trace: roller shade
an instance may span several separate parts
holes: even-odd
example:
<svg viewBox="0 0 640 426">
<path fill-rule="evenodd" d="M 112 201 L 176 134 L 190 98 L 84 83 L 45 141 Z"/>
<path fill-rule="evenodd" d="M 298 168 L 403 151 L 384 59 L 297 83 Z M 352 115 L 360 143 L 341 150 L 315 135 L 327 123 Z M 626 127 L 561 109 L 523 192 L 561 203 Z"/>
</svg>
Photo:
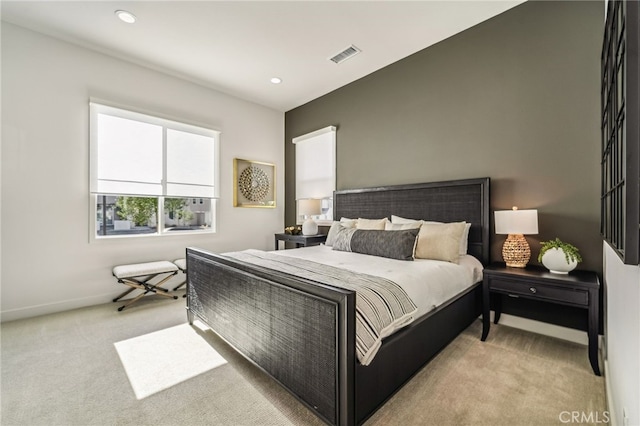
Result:
<svg viewBox="0 0 640 426">
<path fill-rule="evenodd" d="M 212 198 L 217 198 L 218 132 L 212 130 L 94 103 L 91 103 L 91 193 L 102 194 Z"/>
<path fill-rule="evenodd" d="M 335 186 L 335 155 L 336 129 L 333 125 L 293 139 L 295 146 L 296 168 L 296 199 L 320 199 L 332 197 Z"/>
<path fill-rule="evenodd" d="M 215 198 L 215 170 L 214 166 L 216 156 L 214 138 L 186 132 L 168 129 L 167 134 L 167 179 L 166 196 Z"/>
</svg>

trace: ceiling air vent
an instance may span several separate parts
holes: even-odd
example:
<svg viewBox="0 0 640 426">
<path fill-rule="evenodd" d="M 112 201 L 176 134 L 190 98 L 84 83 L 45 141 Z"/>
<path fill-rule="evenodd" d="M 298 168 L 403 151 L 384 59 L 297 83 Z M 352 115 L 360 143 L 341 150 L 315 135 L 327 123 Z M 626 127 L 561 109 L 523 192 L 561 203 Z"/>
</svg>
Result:
<svg viewBox="0 0 640 426">
<path fill-rule="evenodd" d="M 351 45 L 339 53 L 330 58 L 329 59 L 333 62 L 337 64 L 338 64 L 356 55 L 362 51 L 353 45 Z"/>
</svg>

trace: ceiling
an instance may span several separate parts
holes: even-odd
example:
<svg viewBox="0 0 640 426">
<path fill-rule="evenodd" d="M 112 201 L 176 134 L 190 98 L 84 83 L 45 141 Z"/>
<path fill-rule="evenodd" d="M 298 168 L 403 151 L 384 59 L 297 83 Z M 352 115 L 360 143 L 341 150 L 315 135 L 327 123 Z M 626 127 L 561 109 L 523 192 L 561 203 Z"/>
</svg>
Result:
<svg viewBox="0 0 640 426">
<path fill-rule="evenodd" d="M 0 2 L 2 20 L 173 75 L 228 94 L 282 111 L 287 111 L 321 96 L 518 5 L 525 0 L 419 1 L 83 1 L 4 1 Z M 332 63 L 329 58 L 353 44 L 362 52 L 339 64 Z M 114 12 L 119 9 L 127 10 L 137 17 L 136 24 L 127 24 L 117 19 Z M 281 77 L 282 84 L 271 84 L 271 77 Z"/>
</svg>

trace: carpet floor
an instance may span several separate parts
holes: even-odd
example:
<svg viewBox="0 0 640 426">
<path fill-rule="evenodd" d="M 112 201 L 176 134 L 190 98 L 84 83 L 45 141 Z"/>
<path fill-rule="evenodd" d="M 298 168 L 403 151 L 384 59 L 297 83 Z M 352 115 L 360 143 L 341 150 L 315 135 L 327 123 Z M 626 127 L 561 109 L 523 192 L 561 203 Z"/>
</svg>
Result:
<svg viewBox="0 0 640 426">
<path fill-rule="evenodd" d="M 324 424 L 280 386 L 237 353 L 209 330 L 187 326 L 183 300 L 171 301 L 151 295 L 120 313 L 115 304 L 107 304 L 1 324 L 1 344 L 0 425 L 319 425 Z M 589 365 L 585 346 L 498 325 L 493 326 L 486 342 L 480 342 L 481 323 L 477 320 L 438 355 L 366 422 L 366 426 L 401 425 L 536 425 L 565 424 L 562 412 L 592 413 L 592 418 L 601 425 L 606 406 L 604 379 L 593 374 Z"/>
</svg>

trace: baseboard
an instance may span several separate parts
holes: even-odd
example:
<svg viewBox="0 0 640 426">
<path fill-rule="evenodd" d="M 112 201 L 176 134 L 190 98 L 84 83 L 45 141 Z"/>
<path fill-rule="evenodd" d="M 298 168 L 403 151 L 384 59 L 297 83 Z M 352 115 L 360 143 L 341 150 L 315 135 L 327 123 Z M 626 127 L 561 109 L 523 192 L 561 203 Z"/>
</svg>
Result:
<svg viewBox="0 0 640 426">
<path fill-rule="evenodd" d="M 587 332 L 529 319 L 515 316 L 503 313 L 500 317 L 499 324 L 532 332 L 557 338 L 588 346 L 588 337 Z M 491 321 L 493 321 L 494 315 L 494 311 L 491 311 Z"/>
<path fill-rule="evenodd" d="M 0 312 L 0 322 L 5 322 L 44 315 L 76 309 L 105 303 L 112 300 L 114 296 L 112 292 L 106 294 L 82 298 L 74 299 L 51 303 L 30 306 L 22 308 L 8 310 Z"/>
</svg>

